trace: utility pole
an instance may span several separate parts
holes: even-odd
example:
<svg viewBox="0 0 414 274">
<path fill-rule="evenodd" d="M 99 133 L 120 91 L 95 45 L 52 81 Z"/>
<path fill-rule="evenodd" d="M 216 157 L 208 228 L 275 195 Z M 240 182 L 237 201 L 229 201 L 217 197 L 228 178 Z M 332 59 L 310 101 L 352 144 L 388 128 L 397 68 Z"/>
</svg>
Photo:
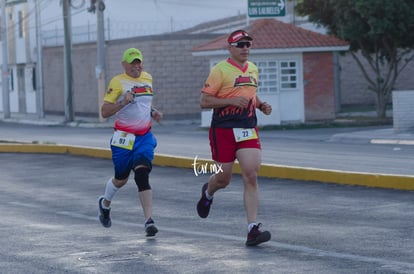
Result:
<svg viewBox="0 0 414 274">
<path fill-rule="evenodd" d="M 70 0 L 63 0 L 64 39 L 64 75 L 65 73 L 64 81 L 64 88 L 65 110 L 65 122 L 71 122 L 74 120 L 73 107 L 73 95 L 72 62 L 71 58 L 72 48 L 71 35 L 72 37 L 71 26 L 71 19 Z"/>
<path fill-rule="evenodd" d="M 97 17 L 97 64 L 95 69 L 97 81 L 98 89 L 98 106 L 99 118 L 100 122 L 107 120 L 102 117 L 101 108 L 103 102 L 105 91 L 106 79 L 105 44 L 105 36 L 104 17 L 103 13 L 105 9 L 105 5 L 103 0 L 91 0 L 91 5 L 88 9 L 88 12 L 95 13 L 96 11 Z"/>
<path fill-rule="evenodd" d="M 104 18 L 104 14 L 103 14 L 105 7 L 103 0 L 98 0 L 97 3 L 98 8 L 97 11 L 97 61 L 96 76 L 98 80 L 98 101 L 99 119 L 102 123 L 105 119 L 101 116 L 101 105 L 103 104 L 103 100 L 105 92 L 106 78 L 105 45 L 105 41 Z"/>
<path fill-rule="evenodd" d="M 1 0 L 1 27 L 2 49 L 2 62 L 3 60 L 2 69 L 2 87 L 3 113 L 5 119 L 10 118 L 10 111 L 9 88 L 9 80 L 8 57 L 8 40 L 7 31 L 6 8 L 6 0 Z"/>
<path fill-rule="evenodd" d="M 37 108 L 38 116 L 39 118 L 43 118 L 45 117 L 44 108 L 44 101 L 43 78 L 43 60 L 42 62 L 43 57 L 42 53 L 41 28 L 40 11 L 40 7 L 39 0 L 36 0 L 36 19 L 35 17 L 36 23 L 36 39 L 37 57 L 36 70 L 36 74 L 37 82 L 36 80 L 37 100 Z"/>
</svg>

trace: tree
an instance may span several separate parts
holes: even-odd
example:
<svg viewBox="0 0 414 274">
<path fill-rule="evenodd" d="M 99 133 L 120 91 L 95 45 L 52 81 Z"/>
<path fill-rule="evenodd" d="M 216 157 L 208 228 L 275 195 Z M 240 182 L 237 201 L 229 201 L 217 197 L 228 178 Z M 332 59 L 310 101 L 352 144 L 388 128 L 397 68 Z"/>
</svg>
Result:
<svg viewBox="0 0 414 274">
<path fill-rule="evenodd" d="M 309 21 L 326 28 L 329 34 L 334 35 L 350 43 L 350 53 L 355 60 L 368 84 L 368 89 L 376 94 L 376 109 L 378 118 L 386 118 L 386 108 L 399 74 L 414 58 L 414 0 L 300 0 L 294 9 L 300 16 L 308 16 Z M 360 58 L 365 58 L 368 64 L 364 66 Z"/>
</svg>

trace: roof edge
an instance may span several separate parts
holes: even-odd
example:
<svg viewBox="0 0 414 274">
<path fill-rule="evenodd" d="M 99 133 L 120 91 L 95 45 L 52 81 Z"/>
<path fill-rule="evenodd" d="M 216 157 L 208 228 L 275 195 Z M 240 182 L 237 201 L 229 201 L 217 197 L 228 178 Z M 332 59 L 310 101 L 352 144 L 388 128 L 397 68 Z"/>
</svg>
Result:
<svg viewBox="0 0 414 274">
<path fill-rule="evenodd" d="M 253 49 L 251 50 L 251 54 L 270 54 L 291 53 L 314 52 L 328 52 L 347 51 L 349 50 L 349 46 L 333 46 L 331 47 L 312 47 L 290 48 L 280 48 L 258 49 Z M 195 51 L 191 52 L 193 56 L 207 56 L 220 55 L 224 55 L 228 54 L 228 50 L 226 49 L 222 49 L 218 50 Z"/>
<path fill-rule="evenodd" d="M 207 57 L 205 56 L 222 55 L 228 55 L 228 50 L 226 49 L 219 49 L 221 50 L 217 50 L 199 51 L 193 51 L 192 54 L 194 56 L 202 56 Z"/>
<path fill-rule="evenodd" d="M 322 52 L 343 51 L 347 51 L 349 50 L 349 46 L 327 46 L 325 47 L 310 47 L 280 48 L 259 49 L 253 49 L 252 48 L 251 53 L 282 53 L 301 52 Z"/>
</svg>

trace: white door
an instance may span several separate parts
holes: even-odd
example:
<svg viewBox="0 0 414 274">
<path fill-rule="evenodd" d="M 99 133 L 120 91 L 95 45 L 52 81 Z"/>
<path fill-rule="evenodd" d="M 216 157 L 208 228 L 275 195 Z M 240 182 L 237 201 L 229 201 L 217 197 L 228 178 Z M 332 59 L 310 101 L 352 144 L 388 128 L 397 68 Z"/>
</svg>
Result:
<svg viewBox="0 0 414 274">
<path fill-rule="evenodd" d="M 257 66 L 259 70 L 259 84 L 258 95 L 262 100 L 271 104 L 273 111 L 271 115 L 267 116 L 262 113 L 258 114 L 259 125 L 277 125 L 289 123 L 297 123 L 304 122 L 304 104 L 302 68 L 301 55 L 299 54 L 294 55 L 276 55 L 261 57 L 256 57 L 252 60 Z"/>
</svg>

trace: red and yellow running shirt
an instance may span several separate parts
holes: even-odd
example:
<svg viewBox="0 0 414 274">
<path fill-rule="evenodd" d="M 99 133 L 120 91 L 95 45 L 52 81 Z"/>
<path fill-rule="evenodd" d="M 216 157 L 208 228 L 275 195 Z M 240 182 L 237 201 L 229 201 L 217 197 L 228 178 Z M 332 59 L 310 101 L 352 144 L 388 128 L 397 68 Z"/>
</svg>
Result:
<svg viewBox="0 0 414 274">
<path fill-rule="evenodd" d="M 201 91 L 204 93 L 220 98 L 226 98 L 243 96 L 248 98 L 249 102 L 246 108 L 241 109 L 230 105 L 220 108 L 215 108 L 213 111 L 211 127 L 230 128 L 254 128 L 257 124 L 257 119 L 255 110 L 256 106 L 256 93 L 258 85 L 258 69 L 255 64 L 251 62 L 247 62 L 246 66 L 242 68 L 229 59 L 220 62 L 213 67 Z"/>
<path fill-rule="evenodd" d="M 113 77 L 110 82 L 106 93 L 104 99 L 105 102 L 114 103 L 120 103 L 124 98 L 125 94 L 129 92 L 134 95 L 134 101 L 130 103 L 117 112 L 115 118 L 115 123 L 114 127 L 119 130 L 138 135 L 142 135 L 146 133 L 150 130 L 152 121 L 151 116 L 151 109 L 153 93 L 152 90 L 152 76 L 148 73 L 143 71 L 139 78 L 133 78 L 124 73 Z"/>
</svg>

